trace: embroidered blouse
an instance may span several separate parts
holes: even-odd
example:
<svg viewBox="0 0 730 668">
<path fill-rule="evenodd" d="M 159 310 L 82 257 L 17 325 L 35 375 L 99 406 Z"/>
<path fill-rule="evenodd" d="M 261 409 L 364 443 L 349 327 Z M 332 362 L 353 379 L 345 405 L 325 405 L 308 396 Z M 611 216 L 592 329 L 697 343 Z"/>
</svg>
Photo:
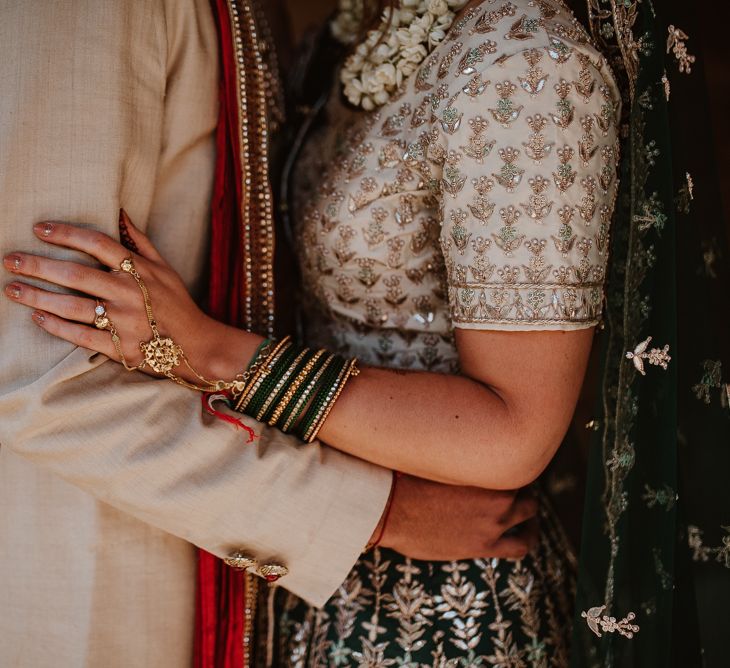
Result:
<svg viewBox="0 0 730 668">
<path fill-rule="evenodd" d="M 452 328 L 525 330 L 586 328 L 598 324 L 601 315 L 610 225 L 617 185 L 619 92 L 604 58 L 590 45 L 586 33 L 568 12 L 538 1 L 500 4 L 490 11 L 469 11 L 387 105 L 368 114 L 345 107 L 337 89 L 327 104 L 325 125 L 308 143 L 297 171 L 298 238 L 305 288 L 320 315 L 318 343 L 336 345 L 370 363 L 454 370 Z M 370 332 L 379 337 L 374 351 Z"/>
</svg>

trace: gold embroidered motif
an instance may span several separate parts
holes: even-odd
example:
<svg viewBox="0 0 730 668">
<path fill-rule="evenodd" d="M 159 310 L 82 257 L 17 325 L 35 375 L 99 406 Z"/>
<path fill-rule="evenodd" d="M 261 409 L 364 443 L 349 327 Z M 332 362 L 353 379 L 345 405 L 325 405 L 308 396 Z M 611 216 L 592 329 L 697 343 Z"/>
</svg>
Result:
<svg viewBox="0 0 730 668">
<path fill-rule="evenodd" d="M 470 75 L 476 73 L 476 65 L 484 61 L 484 57 L 488 54 L 492 54 L 496 52 L 497 48 L 497 44 L 491 40 L 487 40 L 478 46 L 468 49 L 459 62 L 457 69 L 460 74 L 465 75 Z"/>
<path fill-rule="evenodd" d="M 510 16 L 514 16 L 516 12 L 516 6 L 509 2 L 505 2 L 497 10 L 489 11 L 485 11 L 476 22 L 470 33 L 472 34 L 476 33 L 483 34 L 495 31 L 494 24 L 501 19 Z"/>
<path fill-rule="evenodd" d="M 532 132 L 529 138 L 528 142 L 522 142 L 525 148 L 525 152 L 538 166 L 548 156 L 555 142 L 546 142 L 544 134 L 542 132 L 548 122 L 545 117 L 538 113 L 533 116 L 528 116 L 526 121 Z"/>
<path fill-rule="evenodd" d="M 574 184 L 577 173 L 571 166 L 570 163 L 575 153 L 574 149 L 567 145 L 562 148 L 557 149 L 557 153 L 560 163 L 556 171 L 552 174 L 555 184 L 559 191 L 564 193 L 568 188 Z"/>
<path fill-rule="evenodd" d="M 566 80 L 562 80 L 554 86 L 555 91 L 559 99 L 556 103 L 558 114 L 552 113 L 550 115 L 554 123 L 562 129 L 566 129 L 572 122 L 574 117 L 574 108 L 567 98 L 570 92 L 570 85 Z"/>
<path fill-rule="evenodd" d="M 629 639 L 633 638 L 634 634 L 640 630 L 639 626 L 632 623 L 636 616 L 634 612 L 629 612 L 625 618 L 617 621 L 615 617 L 612 617 L 602 614 L 606 606 L 600 606 L 591 608 L 587 611 L 581 612 L 581 617 L 585 619 L 587 624 L 593 633 L 599 637 L 604 633 L 617 633 Z"/>
<path fill-rule="evenodd" d="M 515 229 L 515 226 L 521 214 L 512 204 L 509 207 L 500 209 L 499 213 L 503 223 L 498 235 L 492 235 L 495 242 L 500 249 L 510 258 L 513 252 L 521 245 L 526 235 L 518 235 Z"/>
<path fill-rule="evenodd" d="M 666 371 L 671 357 L 668 353 L 669 349 L 669 345 L 665 345 L 662 349 L 653 348 L 648 352 L 646 352 L 648 346 L 652 339 L 650 335 L 647 339 L 637 345 L 633 351 L 626 352 L 626 358 L 632 360 L 635 367 L 642 375 L 646 375 L 644 368 L 644 360 L 647 360 L 649 364 L 659 366 Z"/>
<path fill-rule="evenodd" d="M 498 183 L 511 193 L 519 185 L 525 170 L 518 167 L 514 164 L 519 156 L 519 150 L 509 146 L 498 150 L 499 154 L 504 163 L 499 173 L 492 174 Z"/>
<path fill-rule="evenodd" d="M 463 42 L 456 42 L 451 47 L 448 53 L 443 58 L 439 66 L 437 75 L 440 80 L 446 77 L 452 64 L 456 57 L 460 55 L 464 46 Z"/>
<path fill-rule="evenodd" d="M 577 57 L 580 63 L 581 67 L 578 77 L 578 80 L 573 82 L 575 89 L 583 99 L 583 101 L 587 104 L 595 89 L 596 82 L 591 73 L 590 62 L 590 58 L 583 54 L 578 54 Z"/>
<path fill-rule="evenodd" d="M 486 80 L 483 80 L 481 74 L 476 73 L 463 88 L 462 91 L 471 98 L 475 98 L 481 95 L 485 90 L 490 81 Z"/>
<path fill-rule="evenodd" d="M 543 26 L 543 18 L 529 17 L 524 13 L 511 27 L 507 34 L 505 35 L 505 39 L 524 40 L 533 39 L 534 34 Z"/>
<path fill-rule="evenodd" d="M 514 94 L 518 87 L 508 80 L 494 85 L 499 97 L 497 107 L 489 109 L 494 119 L 504 127 L 509 127 L 518 118 L 523 106 L 515 104 L 511 98 Z"/>
<path fill-rule="evenodd" d="M 488 156 L 497 140 L 488 140 L 485 136 L 485 132 L 489 126 L 488 121 L 480 116 L 477 116 L 469 120 L 469 125 L 472 129 L 472 133 L 469 138 L 469 142 L 467 146 L 461 146 L 465 154 L 475 160 L 480 164 L 483 164 L 485 158 Z"/>
<path fill-rule="evenodd" d="M 531 49 L 524 52 L 523 55 L 529 66 L 528 72 L 526 77 L 518 77 L 521 87 L 533 97 L 542 91 L 549 77 L 538 65 L 539 61 L 543 56 L 543 52 L 536 49 Z"/>
<path fill-rule="evenodd" d="M 560 40 L 554 37 L 550 37 L 549 40 L 550 45 L 547 49 L 549 57 L 557 63 L 562 65 L 568 61 L 573 53 L 573 49 Z"/>
<path fill-rule="evenodd" d="M 671 88 L 669 80 L 665 70 L 662 76 L 661 80 L 663 85 L 665 96 L 666 101 L 669 102 L 671 92 Z"/>
<path fill-rule="evenodd" d="M 668 25 L 668 36 L 667 40 L 666 53 L 669 54 L 671 50 L 675 58 L 678 62 L 678 66 L 680 73 L 691 74 L 691 66 L 695 63 L 696 57 L 689 54 L 685 42 L 689 38 L 686 33 L 673 25 Z"/>
<path fill-rule="evenodd" d="M 558 215 L 562 223 L 559 229 L 558 236 L 551 236 L 556 249 L 566 258 L 569 252 L 573 247 L 577 238 L 570 223 L 575 213 L 573 207 L 567 205 L 558 209 Z"/>
<path fill-rule="evenodd" d="M 533 192 L 528 198 L 528 202 L 520 204 L 527 215 L 538 223 L 542 223 L 542 219 L 546 217 L 550 212 L 553 204 L 544 193 L 550 182 L 538 174 L 537 176 L 528 180 L 528 182 Z"/>
<path fill-rule="evenodd" d="M 588 176 L 581 179 L 581 186 L 585 192 L 581 199 L 580 203 L 576 207 L 585 223 L 589 225 L 593 219 L 597 206 L 595 194 L 597 185 L 594 176 Z"/>
<path fill-rule="evenodd" d="M 583 166 L 587 167 L 598 148 L 592 133 L 592 130 L 594 122 L 594 116 L 585 116 L 580 119 L 580 124 L 584 133 L 579 140 L 579 153 Z"/>
</svg>

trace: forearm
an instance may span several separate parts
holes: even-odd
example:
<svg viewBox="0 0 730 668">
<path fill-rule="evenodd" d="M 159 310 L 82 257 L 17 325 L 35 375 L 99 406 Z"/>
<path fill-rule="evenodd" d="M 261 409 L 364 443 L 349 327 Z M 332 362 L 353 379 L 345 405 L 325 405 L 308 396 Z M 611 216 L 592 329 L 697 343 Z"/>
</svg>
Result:
<svg viewBox="0 0 730 668">
<path fill-rule="evenodd" d="M 465 344 L 460 347 L 465 375 L 451 375 L 360 366 L 360 375 L 348 382 L 318 434 L 321 439 L 340 450 L 386 467 L 437 481 L 496 489 L 515 489 L 528 484 L 538 477 L 553 456 L 568 426 L 577 397 L 591 339 L 591 330 L 569 333 L 533 333 L 518 339 L 520 356 L 516 357 L 514 333 L 488 335 L 492 353 L 485 353 L 480 346 Z M 241 362 L 234 355 L 231 361 L 225 361 L 236 348 L 249 356 L 261 338 L 231 329 L 228 345 L 221 345 L 218 370 L 231 375 Z M 553 357 L 553 364 L 545 364 L 541 357 Z"/>
<path fill-rule="evenodd" d="M 393 469 L 441 482 L 478 486 L 491 489 L 517 489 L 534 480 L 552 455 L 546 444 L 535 447 L 526 429 L 502 399 L 490 388 L 467 377 L 423 372 L 401 372 L 365 366 L 357 378 L 348 384 L 320 431 L 320 438 L 341 450 Z"/>
</svg>

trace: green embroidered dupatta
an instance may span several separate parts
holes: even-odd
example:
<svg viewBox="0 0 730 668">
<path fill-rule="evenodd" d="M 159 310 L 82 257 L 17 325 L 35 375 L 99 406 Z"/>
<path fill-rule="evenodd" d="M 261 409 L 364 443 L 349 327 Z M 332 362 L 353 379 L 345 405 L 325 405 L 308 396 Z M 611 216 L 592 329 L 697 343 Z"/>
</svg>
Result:
<svg viewBox="0 0 730 668">
<path fill-rule="evenodd" d="M 699 7 L 654 6 L 647 0 L 590 0 L 592 32 L 627 92 L 620 192 L 614 221 L 605 328 L 601 336 L 603 363 L 601 398 L 591 428 L 595 430 L 589 465 L 571 665 L 577 667 L 725 666 L 730 615 L 730 386 L 727 372 L 728 314 L 726 251 L 716 179 L 711 163 L 711 142 L 700 66 L 688 51 L 687 36 L 670 19 L 686 27 Z"/>
</svg>

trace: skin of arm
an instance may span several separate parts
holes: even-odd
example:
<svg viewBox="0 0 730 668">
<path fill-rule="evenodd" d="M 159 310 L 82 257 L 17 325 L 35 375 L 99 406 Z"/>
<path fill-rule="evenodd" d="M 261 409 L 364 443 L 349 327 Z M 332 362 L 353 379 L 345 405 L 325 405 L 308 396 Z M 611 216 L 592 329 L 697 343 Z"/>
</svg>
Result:
<svg viewBox="0 0 730 668">
<path fill-rule="evenodd" d="M 593 328 L 564 332 L 519 332 L 456 330 L 456 341 L 464 376 L 363 367 L 359 376 L 348 384 L 319 434 L 321 439 L 337 449 L 391 469 L 441 482 L 500 490 L 514 490 L 534 481 L 552 458 L 567 430 L 579 393 L 592 341 Z M 182 282 L 144 235 L 129 223 L 140 251 L 134 262 L 147 285 L 163 335 L 172 336 L 184 349 L 195 367 L 209 378 L 232 378 L 249 362 L 262 338 L 212 320 L 198 309 Z M 16 252 L 4 259 L 5 267 L 13 273 L 35 277 L 103 299 L 121 335 L 128 360 L 135 363 L 140 355 L 136 342 L 151 338 L 138 287 L 129 276 Z M 56 294 L 15 281 L 6 288 L 6 295 L 37 310 L 33 321 L 50 333 L 117 359 L 108 333 L 92 328 L 94 299 Z M 130 253 L 109 236 L 60 223 L 36 225 L 36 234 L 45 241 L 86 252 L 113 268 Z"/>
</svg>

